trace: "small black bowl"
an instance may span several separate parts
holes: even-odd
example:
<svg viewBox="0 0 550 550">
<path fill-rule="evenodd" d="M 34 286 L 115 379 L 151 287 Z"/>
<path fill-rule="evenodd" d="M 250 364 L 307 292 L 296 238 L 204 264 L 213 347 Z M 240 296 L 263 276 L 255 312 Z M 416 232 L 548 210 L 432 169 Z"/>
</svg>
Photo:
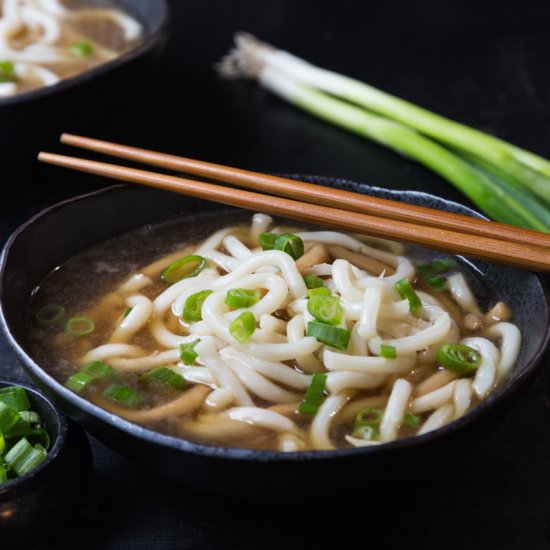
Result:
<svg viewBox="0 0 550 550">
<path fill-rule="evenodd" d="M 125 103 L 132 99 L 149 79 L 144 77 L 151 74 L 168 36 L 169 8 L 166 0 L 121 0 L 117 3 L 128 13 L 137 18 L 144 26 L 144 38 L 133 48 L 109 62 L 97 66 L 76 76 L 63 80 L 55 85 L 0 99 L 0 152 L 5 162 L 34 158 L 39 150 L 57 143 L 60 133 L 67 131 L 84 133 L 93 131 L 116 110 L 122 109 Z"/>
<path fill-rule="evenodd" d="M 3 330 L 26 370 L 41 388 L 73 418 L 98 438 L 122 454 L 147 466 L 163 476 L 203 491 L 244 496 L 279 495 L 291 493 L 318 494 L 321 485 L 330 487 L 331 492 L 353 490 L 363 482 L 371 489 L 376 482 L 394 478 L 400 474 L 421 476 L 427 467 L 430 471 L 438 465 L 452 468 L 452 456 L 461 457 L 461 449 L 472 450 L 475 440 L 488 432 L 510 404 L 510 399 L 534 372 L 548 341 L 550 328 L 548 299 L 542 280 L 533 273 L 500 265 L 463 260 L 469 268 L 485 276 L 514 311 L 514 319 L 523 333 L 522 351 L 513 373 L 495 393 L 458 420 L 434 432 L 370 448 L 288 453 L 207 446 L 157 433 L 127 421 L 102 409 L 71 392 L 45 372 L 30 354 L 25 337 L 25 311 L 32 291 L 51 270 L 85 248 L 121 233 L 180 214 L 189 216 L 200 211 L 228 212 L 225 208 L 210 203 L 150 189 L 127 186 L 116 186 L 63 202 L 44 211 L 18 229 L 6 244 L 0 264 L 0 321 Z M 302 180 L 472 216 L 480 216 L 461 205 L 424 193 L 386 190 L 340 180 L 301 176 Z"/>
<path fill-rule="evenodd" d="M 14 385 L 24 387 L 31 403 L 31 408 L 39 414 L 46 430 L 51 437 L 51 445 L 47 457 L 42 463 L 25 475 L 0 485 L 0 539 L 4 548 L 28 548 L 32 545 L 48 543 L 64 523 L 70 525 L 83 517 L 83 510 L 88 500 L 92 469 L 91 451 L 87 438 L 82 430 L 60 412 L 52 402 L 34 388 L 24 383 L 0 379 L 0 388 Z"/>
</svg>

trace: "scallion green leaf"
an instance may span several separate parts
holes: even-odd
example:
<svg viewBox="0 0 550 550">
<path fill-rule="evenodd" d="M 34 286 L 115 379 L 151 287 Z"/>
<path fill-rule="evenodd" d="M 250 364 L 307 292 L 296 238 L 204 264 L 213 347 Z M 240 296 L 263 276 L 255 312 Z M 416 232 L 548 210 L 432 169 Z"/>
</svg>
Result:
<svg viewBox="0 0 550 550">
<path fill-rule="evenodd" d="M 9 431 L 18 421 L 20 418 L 20 414 L 27 412 L 22 410 L 22 413 L 19 413 L 4 403 L 0 401 L 0 432 L 5 433 Z"/>
<path fill-rule="evenodd" d="M 139 407 L 143 400 L 139 393 L 130 387 L 122 386 L 116 386 L 112 385 L 103 392 L 103 396 L 116 403 L 124 407 L 134 409 Z"/>
<path fill-rule="evenodd" d="M 51 326 L 55 324 L 61 320 L 65 315 L 65 308 L 57 304 L 48 304 L 40 309 L 35 315 L 34 318 L 35 322 L 41 326 L 46 328 Z"/>
<path fill-rule="evenodd" d="M 192 322 L 196 322 L 202 320 L 202 306 L 207 297 L 214 292 L 210 290 L 205 290 L 197 293 L 193 294 L 186 299 L 183 310 L 182 316 L 183 320 L 189 323 Z"/>
<path fill-rule="evenodd" d="M 256 328 L 256 321 L 254 315 L 249 311 L 245 311 L 230 323 L 229 328 L 230 333 L 238 342 L 243 343 L 247 341 L 253 334 Z"/>
<path fill-rule="evenodd" d="M 95 379 L 115 379 L 118 373 L 117 373 L 116 369 L 105 363 L 101 361 L 95 361 L 88 364 L 84 367 L 83 372 L 91 376 Z"/>
<path fill-rule="evenodd" d="M 411 313 L 415 313 L 422 308 L 422 303 L 420 299 L 407 279 L 404 278 L 395 283 L 395 288 L 398 292 L 403 298 L 408 300 Z"/>
<path fill-rule="evenodd" d="M 303 278 L 307 288 L 309 289 L 313 289 L 325 287 L 325 283 L 323 279 L 322 279 L 316 275 L 304 275 Z"/>
<path fill-rule="evenodd" d="M 180 358 L 184 364 L 191 365 L 195 362 L 198 356 L 194 349 L 194 348 L 200 341 L 200 339 L 197 339 L 189 343 L 181 344 L 179 345 L 180 351 Z"/>
<path fill-rule="evenodd" d="M 295 260 L 299 259 L 304 253 L 304 245 L 302 239 L 296 235 L 292 234 L 282 234 L 277 237 L 274 243 L 274 249 L 283 251 L 289 255 Z"/>
<path fill-rule="evenodd" d="M 274 248 L 275 242 L 280 235 L 276 233 L 268 233 L 266 232 L 259 235 L 259 243 L 262 250 L 271 250 Z"/>
<path fill-rule="evenodd" d="M 88 41 L 84 40 L 73 44 L 68 48 L 72 54 L 77 57 L 87 57 L 91 55 L 93 51 L 93 45 Z"/>
<path fill-rule="evenodd" d="M 251 290 L 239 288 L 235 289 L 228 290 L 224 303 L 233 309 L 247 308 L 251 307 L 259 301 L 261 296 L 259 290 Z"/>
<path fill-rule="evenodd" d="M 188 255 L 172 263 L 162 274 L 162 279 L 166 282 L 172 284 L 177 282 L 183 279 L 197 276 L 207 265 L 206 259 L 204 257 L 197 255 Z"/>
<path fill-rule="evenodd" d="M 324 296 L 330 296 L 332 295 L 332 291 L 327 287 L 318 287 L 316 288 L 308 289 L 308 297 L 311 298 L 311 297 L 319 295 Z"/>
<path fill-rule="evenodd" d="M 478 351 L 466 345 L 460 344 L 445 344 L 440 349 L 437 356 L 439 363 L 444 367 L 449 370 L 465 374 L 475 371 L 480 366 L 482 358 Z"/>
<path fill-rule="evenodd" d="M 314 373 L 303 400 L 298 408 L 298 412 L 301 414 L 312 416 L 316 415 L 324 397 L 324 392 L 326 384 L 327 376 L 326 374 L 318 373 Z"/>
<path fill-rule="evenodd" d="M 342 322 L 344 315 L 344 310 L 338 297 L 317 294 L 310 297 L 307 304 L 308 311 L 314 316 L 317 321 L 330 325 L 338 325 Z"/>
<path fill-rule="evenodd" d="M 403 423 L 403 424 L 411 427 L 415 427 L 415 428 L 420 426 L 421 418 L 420 416 L 412 414 L 407 412 L 404 416 Z"/>
<path fill-rule="evenodd" d="M 144 376 L 144 380 L 157 380 L 176 389 L 180 390 L 184 388 L 188 384 L 184 377 L 170 369 L 166 367 L 159 367 L 147 372 Z"/>
<path fill-rule="evenodd" d="M 18 412 L 29 410 L 31 406 L 26 392 L 24 388 L 20 386 L 8 386 L 0 389 L 0 401 Z"/>
<path fill-rule="evenodd" d="M 66 380 L 64 386 L 76 393 L 80 393 L 92 382 L 96 379 L 94 376 L 85 372 L 79 372 L 72 375 Z"/>
<path fill-rule="evenodd" d="M 82 316 L 80 317 L 76 317 L 69 319 L 66 325 L 66 331 L 72 335 L 80 337 L 89 335 L 93 333 L 95 329 L 95 324 L 93 320 L 88 317 Z"/>
<path fill-rule="evenodd" d="M 0 83 L 12 82 L 16 80 L 15 66 L 13 62 L 8 60 L 0 61 Z"/>
<path fill-rule="evenodd" d="M 314 321 L 310 321 L 308 325 L 307 335 L 315 337 L 319 341 L 332 347 L 343 350 L 346 350 L 348 346 L 350 337 L 350 331 L 348 330 Z"/>
<path fill-rule="evenodd" d="M 369 407 L 365 407 L 357 413 L 352 431 L 352 436 L 367 440 L 374 440 L 378 439 L 379 431 L 379 427 L 384 415 L 384 410 L 379 408 Z"/>
<path fill-rule="evenodd" d="M 380 356 L 384 358 L 391 359 L 395 359 L 397 356 L 397 354 L 395 346 L 390 345 L 386 344 L 381 344 L 380 352 Z"/>
</svg>

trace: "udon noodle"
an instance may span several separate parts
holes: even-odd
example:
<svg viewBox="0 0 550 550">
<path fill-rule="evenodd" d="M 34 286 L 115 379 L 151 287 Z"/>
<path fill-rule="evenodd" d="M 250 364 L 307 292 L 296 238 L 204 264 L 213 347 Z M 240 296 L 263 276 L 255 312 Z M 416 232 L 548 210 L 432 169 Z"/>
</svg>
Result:
<svg viewBox="0 0 550 550">
<path fill-rule="evenodd" d="M 46 281 L 36 294 L 31 310 L 33 337 L 37 350 L 50 345 L 65 366 L 55 374 L 81 395 L 127 419 L 178 436 L 204 443 L 285 451 L 371 446 L 433 431 L 466 414 L 475 405 L 489 396 L 513 368 L 520 350 L 521 335 L 517 327 L 509 321 L 511 313 L 505 304 L 492 299 L 484 312 L 469 287 L 470 274 L 448 257 L 417 266 L 399 244 L 331 231 L 307 231 L 275 226 L 271 217 L 255 213 L 249 226 L 236 225 L 218 230 L 197 245 L 187 246 L 127 274 L 123 281 L 85 308 L 72 308 L 73 319 L 67 321 L 69 312 L 50 301 L 60 299 Z M 98 269 L 108 272 L 111 266 L 102 264 Z"/>
<path fill-rule="evenodd" d="M 12 96 L 35 88 L 57 84 L 62 79 L 76 75 L 102 63 L 112 60 L 137 42 L 142 37 L 142 27 L 140 23 L 119 9 L 104 7 L 76 7 L 72 9 L 60 0 L 0 0 L 0 98 Z"/>
</svg>

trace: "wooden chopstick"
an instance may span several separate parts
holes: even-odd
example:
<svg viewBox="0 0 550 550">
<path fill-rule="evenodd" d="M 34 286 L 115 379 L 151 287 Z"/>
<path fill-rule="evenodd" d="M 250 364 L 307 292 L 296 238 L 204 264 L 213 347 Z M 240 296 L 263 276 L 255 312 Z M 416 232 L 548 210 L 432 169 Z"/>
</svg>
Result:
<svg viewBox="0 0 550 550">
<path fill-rule="evenodd" d="M 477 219 L 465 216 L 407 204 L 338 189 L 333 189 L 317 185 L 187 158 L 65 133 L 60 137 L 63 143 L 112 156 L 163 168 L 200 176 L 242 187 L 315 204 L 418 224 L 501 240 L 550 247 L 550 234 Z"/>
<path fill-rule="evenodd" d="M 387 219 L 359 213 L 236 189 L 198 181 L 106 163 L 42 152 L 37 158 L 41 161 L 115 179 L 163 189 L 202 199 L 256 211 L 260 211 L 302 221 L 320 224 L 339 230 L 355 232 L 403 241 L 438 249 L 447 252 L 461 254 L 480 259 L 498 262 L 539 271 L 550 271 L 550 249 L 532 244 L 522 244 L 405 222 Z"/>
</svg>

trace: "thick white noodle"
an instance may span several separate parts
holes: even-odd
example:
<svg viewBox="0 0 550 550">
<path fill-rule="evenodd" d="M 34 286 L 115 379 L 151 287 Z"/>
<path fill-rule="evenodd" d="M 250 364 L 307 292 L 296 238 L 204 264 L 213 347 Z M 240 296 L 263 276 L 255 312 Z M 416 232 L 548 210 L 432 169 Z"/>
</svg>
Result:
<svg viewBox="0 0 550 550">
<path fill-rule="evenodd" d="M 205 405 L 214 410 L 219 411 L 223 410 L 227 408 L 234 403 L 234 397 L 233 393 L 228 390 L 224 388 L 217 388 L 208 395 L 205 400 Z"/>
<path fill-rule="evenodd" d="M 234 407 L 223 413 L 234 420 L 269 429 L 280 432 L 298 432 L 298 426 L 288 418 L 280 414 L 273 411 L 252 406 L 246 407 Z"/>
<path fill-rule="evenodd" d="M 464 415 L 470 407 L 473 393 L 472 388 L 472 383 L 470 379 L 461 379 L 456 382 L 453 399 L 454 407 L 454 418 L 456 419 Z"/>
<path fill-rule="evenodd" d="M 480 317 L 482 314 L 476 299 L 469 286 L 463 273 L 459 272 L 449 276 L 447 279 L 449 290 L 456 301 L 464 312 L 468 313 L 472 313 Z"/>
<path fill-rule="evenodd" d="M 376 375 L 365 373 L 361 373 L 349 371 L 341 371 L 339 372 L 330 372 L 327 376 L 326 387 L 329 392 L 333 394 L 338 394 L 344 390 L 357 388 L 364 389 L 372 389 L 380 386 L 386 379 L 386 374 Z"/>
<path fill-rule="evenodd" d="M 304 338 L 305 330 L 305 326 L 304 317 L 301 315 L 295 315 L 287 324 L 287 334 L 288 342 L 294 343 L 298 343 Z M 294 358 L 301 370 L 307 373 L 321 372 L 324 370 L 322 362 L 312 353 L 298 355 Z"/>
<path fill-rule="evenodd" d="M 501 340 L 500 353 L 500 361 L 498 367 L 498 374 L 500 380 L 507 376 L 511 369 L 516 363 L 521 347 L 521 333 L 515 324 L 504 322 L 500 322 L 490 326 L 486 331 L 486 335 L 492 338 Z"/>
<path fill-rule="evenodd" d="M 383 442 L 391 441 L 397 438 L 397 434 L 403 420 L 405 412 L 408 407 L 409 401 L 412 391 L 412 385 L 407 381 L 400 378 L 395 381 L 380 425 L 380 440 Z"/>
<path fill-rule="evenodd" d="M 138 346 L 126 344 L 104 344 L 93 349 L 87 352 L 79 361 L 84 364 L 94 361 L 103 361 L 115 357 L 136 357 L 143 356 L 145 352 Z"/>
<path fill-rule="evenodd" d="M 323 361 L 326 368 L 330 371 L 349 371 L 372 374 L 391 374 L 407 372 L 412 368 L 416 361 L 415 354 L 401 354 L 395 359 L 388 359 L 377 356 L 354 356 L 336 352 L 326 349 L 323 352 Z"/>
<path fill-rule="evenodd" d="M 271 216 L 260 213 L 253 214 L 252 221 L 250 231 L 250 241 L 254 243 L 258 243 L 260 234 L 266 232 L 271 224 L 274 222 Z"/>
<path fill-rule="evenodd" d="M 310 428 L 310 442 L 314 449 L 331 449 L 335 448 L 330 439 L 330 426 L 333 418 L 349 399 L 350 395 L 347 393 L 343 393 L 336 395 L 331 395 L 325 399 L 314 418 Z"/>
<path fill-rule="evenodd" d="M 440 428 L 452 420 L 454 412 L 453 405 L 449 404 L 441 407 L 433 412 L 430 416 L 421 427 L 418 432 L 418 436 Z"/>
<path fill-rule="evenodd" d="M 132 358 L 114 357 L 110 359 L 109 364 L 120 371 L 129 372 L 139 372 L 151 369 L 151 368 L 176 363 L 179 359 L 179 350 L 175 349 L 170 349 L 159 353 L 155 353 L 144 357 Z"/>
<path fill-rule="evenodd" d="M 224 248 L 228 251 L 230 255 L 239 260 L 245 260 L 253 255 L 252 251 L 241 242 L 238 238 L 233 235 L 228 235 L 222 240 Z"/>
<path fill-rule="evenodd" d="M 444 386 L 424 395 L 418 397 L 412 401 L 411 409 L 414 414 L 417 414 L 438 408 L 452 400 L 455 392 L 456 385 L 456 381 L 452 381 Z"/>
<path fill-rule="evenodd" d="M 476 372 L 473 387 L 475 394 L 480 398 L 484 398 L 494 389 L 497 379 L 497 365 L 499 364 L 500 356 L 498 348 L 490 341 L 484 338 L 478 337 L 463 338 L 460 343 L 470 347 L 478 351 L 481 356 L 481 363 Z"/>
<path fill-rule="evenodd" d="M 131 309 L 128 314 L 124 316 L 118 326 L 112 334 L 110 340 L 111 343 L 127 343 L 131 337 L 147 324 L 153 312 L 153 304 L 151 300 L 144 296 L 138 295 L 133 295 L 128 298 L 126 302 Z"/>
</svg>

